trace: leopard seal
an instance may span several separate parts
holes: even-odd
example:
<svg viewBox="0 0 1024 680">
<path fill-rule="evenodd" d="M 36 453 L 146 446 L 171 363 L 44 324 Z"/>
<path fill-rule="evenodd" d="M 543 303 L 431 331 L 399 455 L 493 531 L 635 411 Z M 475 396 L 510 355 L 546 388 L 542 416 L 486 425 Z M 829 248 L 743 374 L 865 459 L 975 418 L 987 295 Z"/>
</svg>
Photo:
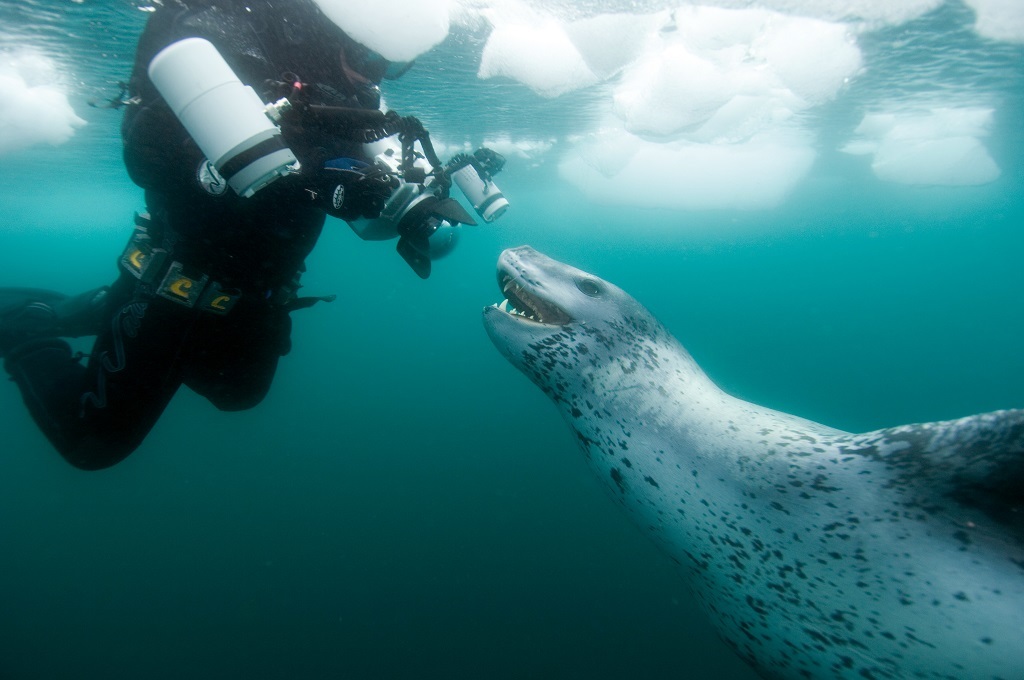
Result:
<svg viewBox="0 0 1024 680">
<path fill-rule="evenodd" d="M 524 247 L 504 251 L 498 262 L 498 282 L 507 300 L 484 309 L 484 326 L 499 351 L 556 403 L 593 469 L 636 522 L 683 567 L 692 588 L 722 638 L 765 679 L 1020 679 L 1024 672 L 1024 410 L 1000 411 L 951 421 L 899 426 L 861 434 L 848 433 L 732 397 L 714 384 L 681 345 L 643 306 L 615 285 Z"/>
</svg>

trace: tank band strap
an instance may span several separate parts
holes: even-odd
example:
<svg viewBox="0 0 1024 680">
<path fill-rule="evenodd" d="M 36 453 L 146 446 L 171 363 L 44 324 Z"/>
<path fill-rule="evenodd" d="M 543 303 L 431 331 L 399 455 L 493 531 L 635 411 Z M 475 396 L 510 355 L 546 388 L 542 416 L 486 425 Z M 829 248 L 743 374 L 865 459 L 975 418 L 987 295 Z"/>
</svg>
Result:
<svg viewBox="0 0 1024 680">
<path fill-rule="evenodd" d="M 220 164 L 217 169 L 222 176 L 230 181 L 234 176 L 252 163 L 275 152 L 286 148 L 281 135 L 274 135 L 260 142 Z"/>
</svg>

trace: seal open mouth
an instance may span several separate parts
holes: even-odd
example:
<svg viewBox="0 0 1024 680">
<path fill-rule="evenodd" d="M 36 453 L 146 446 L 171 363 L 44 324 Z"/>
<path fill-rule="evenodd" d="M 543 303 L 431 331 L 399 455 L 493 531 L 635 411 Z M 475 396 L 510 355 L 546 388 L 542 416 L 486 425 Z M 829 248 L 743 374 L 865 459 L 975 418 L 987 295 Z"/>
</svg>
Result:
<svg viewBox="0 0 1024 680">
<path fill-rule="evenodd" d="M 499 265 L 497 276 L 499 286 L 506 298 L 501 302 L 491 306 L 510 315 L 516 316 L 528 322 L 549 325 L 564 325 L 570 323 L 573 319 L 568 313 L 552 302 L 540 296 L 539 293 L 515 274 Z"/>
</svg>

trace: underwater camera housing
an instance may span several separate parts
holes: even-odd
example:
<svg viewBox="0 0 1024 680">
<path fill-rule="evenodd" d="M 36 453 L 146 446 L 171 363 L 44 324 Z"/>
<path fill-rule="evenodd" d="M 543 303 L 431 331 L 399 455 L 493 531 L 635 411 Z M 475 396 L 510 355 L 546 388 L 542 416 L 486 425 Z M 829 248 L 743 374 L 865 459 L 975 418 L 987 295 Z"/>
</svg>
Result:
<svg viewBox="0 0 1024 680">
<path fill-rule="evenodd" d="M 442 167 L 432 166 L 428 158 L 433 155 L 428 136 L 420 139 L 428 156 L 418 155 L 412 165 L 402 158 L 403 150 L 392 137 L 385 140 L 373 156 L 375 164 L 399 179 L 399 186 L 392 194 L 378 218 L 370 220 L 356 220 L 351 226 L 362 239 L 379 240 L 399 237 L 398 252 L 421 278 L 429 277 L 432 261 L 443 257 L 452 251 L 459 240 L 461 224 L 478 224 L 458 201 L 448 195 L 453 181 L 463 192 L 481 218 L 488 222 L 498 219 L 510 205 L 491 178 L 504 166 L 504 158 L 490 149 L 480 148 L 473 155 L 459 154 Z"/>
<path fill-rule="evenodd" d="M 361 238 L 371 240 L 398 238 L 397 251 L 421 278 L 429 277 L 432 261 L 448 254 L 458 242 L 461 224 L 477 224 L 472 217 L 449 193 L 453 183 L 459 187 L 483 221 L 494 222 L 510 205 L 492 178 L 504 165 L 504 157 L 484 147 L 471 154 L 458 154 L 444 165 L 437 157 L 427 132 L 418 119 L 373 109 L 349 109 L 284 98 L 267 105 L 252 88 L 243 84 L 211 42 L 200 38 L 185 38 L 164 48 L 150 61 L 148 72 L 152 82 L 214 169 L 239 196 L 249 197 L 282 176 L 301 172 L 297 158 L 287 146 L 278 125 L 285 117 L 311 120 L 366 144 L 366 153 L 380 169 L 399 180 L 378 218 L 353 220 L 348 223 Z M 413 150 L 418 141 L 422 154 Z M 294 87 L 288 97 L 297 95 Z"/>
<path fill-rule="evenodd" d="M 255 91 L 242 83 L 211 42 L 200 38 L 188 38 L 173 43 L 162 50 L 150 61 L 148 72 L 151 80 L 178 119 L 216 170 L 239 196 L 249 197 L 281 176 L 297 172 L 299 167 L 296 157 L 286 145 L 275 122 L 289 105 L 286 99 L 267 106 Z"/>
</svg>

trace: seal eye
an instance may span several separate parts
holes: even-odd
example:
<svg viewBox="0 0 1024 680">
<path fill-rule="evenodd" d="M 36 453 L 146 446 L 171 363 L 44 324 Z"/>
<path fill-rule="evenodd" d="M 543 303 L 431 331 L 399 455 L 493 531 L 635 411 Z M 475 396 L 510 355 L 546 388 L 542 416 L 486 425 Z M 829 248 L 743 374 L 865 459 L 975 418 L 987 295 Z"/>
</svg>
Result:
<svg viewBox="0 0 1024 680">
<path fill-rule="evenodd" d="M 602 288 L 598 282 L 592 279 L 581 279 L 576 281 L 577 288 L 586 295 L 590 297 L 599 297 L 602 293 Z"/>
</svg>

